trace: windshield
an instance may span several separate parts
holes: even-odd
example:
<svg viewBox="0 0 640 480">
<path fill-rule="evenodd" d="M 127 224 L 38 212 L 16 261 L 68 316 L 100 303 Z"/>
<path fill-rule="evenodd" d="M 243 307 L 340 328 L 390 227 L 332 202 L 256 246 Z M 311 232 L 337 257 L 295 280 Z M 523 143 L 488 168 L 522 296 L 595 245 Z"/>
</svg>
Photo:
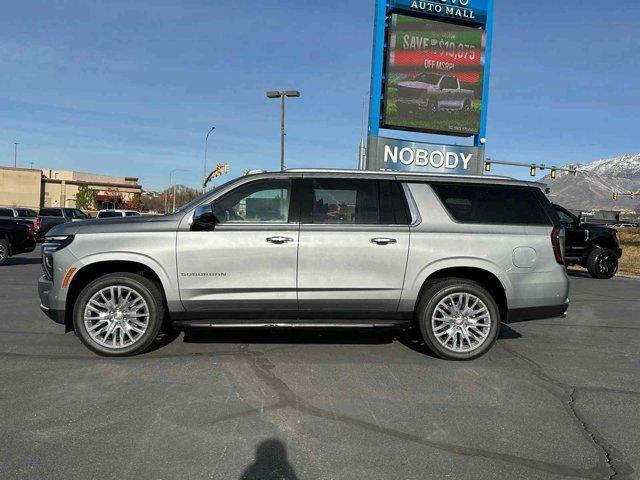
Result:
<svg viewBox="0 0 640 480">
<path fill-rule="evenodd" d="M 178 209 L 177 209 L 175 213 L 183 213 L 188 210 L 202 201 L 205 196 L 208 196 L 215 192 L 216 192 L 238 181 L 241 177 L 239 178 L 235 178 L 219 186 L 215 187 L 211 190 L 202 195 L 199 196 L 185 204 Z"/>
</svg>

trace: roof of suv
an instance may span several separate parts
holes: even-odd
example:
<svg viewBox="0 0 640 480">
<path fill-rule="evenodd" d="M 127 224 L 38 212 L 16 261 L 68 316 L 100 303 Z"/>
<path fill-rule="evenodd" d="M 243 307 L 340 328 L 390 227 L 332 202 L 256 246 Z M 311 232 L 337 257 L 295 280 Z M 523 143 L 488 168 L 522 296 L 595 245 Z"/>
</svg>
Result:
<svg viewBox="0 0 640 480">
<path fill-rule="evenodd" d="M 488 175 L 467 175 L 453 174 L 431 173 L 405 172 L 397 171 L 373 171 L 344 169 L 296 168 L 294 169 L 287 169 L 284 173 L 332 174 L 368 177 L 375 177 L 388 176 L 410 181 L 414 180 L 449 181 L 479 183 L 495 183 L 519 185 L 531 186 L 539 188 L 546 188 L 545 183 L 513 179 L 512 177 Z M 265 172 L 261 171 L 260 173 L 269 174 L 276 174 L 282 172 Z"/>
</svg>

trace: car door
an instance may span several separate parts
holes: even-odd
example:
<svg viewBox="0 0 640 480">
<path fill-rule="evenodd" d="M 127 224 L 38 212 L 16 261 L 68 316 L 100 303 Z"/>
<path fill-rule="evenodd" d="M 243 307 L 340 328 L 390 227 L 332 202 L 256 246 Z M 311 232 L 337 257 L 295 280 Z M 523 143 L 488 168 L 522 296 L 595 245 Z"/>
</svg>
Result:
<svg viewBox="0 0 640 480">
<path fill-rule="evenodd" d="M 300 242 L 298 256 L 298 298 L 301 316 L 307 317 L 316 315 L 331 318 L 353 318 L 358 314 L 396 313 L 402 290 L 409 247 L 408 215 L 403 200 L 402 186 L 394 181 L 382 181 L 366 179 L 313 177 L 304 180 L 301 192 L 301 211 Z"/>
<path fill-rule="evenodd" d="M 180 294 L 185 309 L 189 311 L 207 312 L 213 317 L 245 316 L 249 313 L 256 316 L 272 316 L 276 313 L 295 316 L 297 312 L 296 278 L 299 225 L 292 199 L 292 180 L 284 177 L 257 180 L 244 183 L 211 203 L 215 220 L 206 231 L 179 231 L 177 237 L 177 260 Z"/>
<path fill-rule="evenodd" d="M 556 206 L 556 211 L 560 219 L 561 224 L 565 229 L 565 257 L 570 259 L 573 258 L 581 258 L 585 253 L 587 246 L 586 230 L 580 227 L 580 223 L 578 218 L 562 207 Z"/>
</svg>

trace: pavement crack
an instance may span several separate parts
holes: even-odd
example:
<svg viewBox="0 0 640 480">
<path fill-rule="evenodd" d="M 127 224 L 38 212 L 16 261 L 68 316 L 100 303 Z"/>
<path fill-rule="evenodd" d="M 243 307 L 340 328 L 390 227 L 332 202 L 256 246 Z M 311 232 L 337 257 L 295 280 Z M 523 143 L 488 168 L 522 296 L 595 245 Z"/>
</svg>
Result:
<svg viewBox="0 0 640 480">
<path fill-rule="evenodd" d="M 530 373 L 543 382 L 547 388 L 563 405 L 581 431 L 584 437 L 589 440 L 596 450 L 601 460 L 600 478 L 615 479 L 632 479 L 635 472 L 631 466 L 623 458 L 621 452 L 611 445 L 598 431 L 593 424 L 589 422 L 585 415 L 580 412 L 576 404 L 576 396 L 581 388 L 563 382 L 548 375 L 538 363 L 514 349 L 512 345 L 502 341 L 500 344 L 506 351 L 526 364 Z M 584 390 L 593 390 L 585 386 Z"/>
<path fill-rule="evenodd" d="M 262 352 L 250 350 L 248 346 L 243 345 L 238 348 L 238 356 L 245 359 L 258 378 L 260 379 L 275 392 L 278 398 L 275 403 L 265 409 L 273 411 L 283 408 L 290 408 L 301 413 L 320 418 L 342 423 L 407 442 L 410 442 L 440 451 L 461 456 L 482 458 L 491 462 L 497 461 L 565 477 L 586 478 L 596 480 L 603 478 L 603 469 L 599 467 L 588 469 L 582 469 L 560 464 L 516 456 L 473 447 L 466 447 L 448 443 L 429 440 L 419 435 L 405 432 L 314 406 L 298 395 L 281 379 L 273 371 L 276 367 Z M 216 419 L 215 423 L 260 412 L 259 408 Z M 605 478 L 611 478 L 608 474 Z"/>
</svg>

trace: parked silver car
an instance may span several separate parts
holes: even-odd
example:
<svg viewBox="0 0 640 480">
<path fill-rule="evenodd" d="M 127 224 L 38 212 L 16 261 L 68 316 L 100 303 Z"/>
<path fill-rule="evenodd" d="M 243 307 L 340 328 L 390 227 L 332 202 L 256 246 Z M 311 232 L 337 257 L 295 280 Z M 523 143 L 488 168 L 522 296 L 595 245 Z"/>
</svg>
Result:
<svg viewBox="0 0 640 480">
<path fill-rule="evenodd" d="M 416 325 L 428 346 L 442 358 L 461 360 L 475 358 L 489 350 L 499 335 L 500 322 L 562 316 L 568 308 L 568 281 L 562 259 L 563 233 L 556 213 L 542 191 L 544 185 L 503 178 L 343 171 L 291 170 L 280 173 L 263 173 L 237 178 L 164 217 L 132 217 L 69 223 L 52 228 L 43 247 L 44 276 L 38 281 L 42 309 L 49 317 L 75 331 L 87 347 L 100 355 L 131 355 L 144 351 L 154 340 L 164 324 L 180 329 L 194 327 L 392 327 Z"/>
</svg>

